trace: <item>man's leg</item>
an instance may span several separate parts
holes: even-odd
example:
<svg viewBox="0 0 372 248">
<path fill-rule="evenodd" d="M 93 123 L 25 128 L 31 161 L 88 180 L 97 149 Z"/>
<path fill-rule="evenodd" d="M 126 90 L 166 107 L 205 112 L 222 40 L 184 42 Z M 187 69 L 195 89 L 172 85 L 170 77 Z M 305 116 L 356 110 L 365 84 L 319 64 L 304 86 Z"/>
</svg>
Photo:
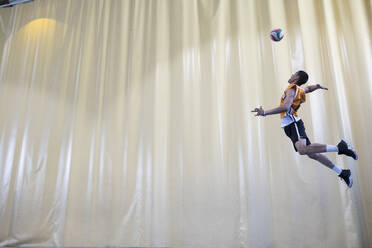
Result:
<svg viewBox="0 0 372 248">
<path fill-rule="evenodd" d="M 327 152 L 327 145 L 323 144 L 315 143 L 313 143 L 309 145 L 304 147 L 304 151 L 307 155 L 317 153 L 323 153 Z M 339 150 L 335 150 L 336 153 Z"/>
<path fill-rule="evenodd" d="M 305 147 L 306 153 L 307 154 L 321 153 L 332 152 L 337 152 L 339 151 L 338 147 L 333 145 L 329 145 L 317 143 L 313 143 Z"/>
<path fill-rule="evenodd" d="M 304 155 L 331 152 L 338 152 L 338 154 L 344 154 L 353 158 L 356 160 L 358 159 L 358 155 L 357 154 L 350 145 L 348 145 L 345 141 L 341 141 L 337 146 L 322 144 L 317 143 L 313 143 L 304 147 L 303 148 L 301 152 L 305 154 L 301 154 Z"/>
<path fill-rule="evenodd" d="M 354 160 L 358 160 L 358 156 L 357 154 L 352 147 L 343 140 L 342 140 L 336 145 L 338 146 L 332 145 L 321 144 L 315 143 L 311 144 L 303 146 L 302 149 L 298 149 L 299 153 L 302 155 L 314 154 L 318 153 L 331 152 L 338 152 L 339 155 L 344 154 L 344 155 L 352 157 Z M 291 124 L 285 127 L 286 134 L 292 139 L 304 139 L 308 136 L 306 134 L 304 125 L 302 120 L 297 121 L 299 122 L 294 122 L 293 126 L 292 124 Z"/>
<path fill-rule="evenodd" d="M 313 153 L 307 154 L 305 153 L 306 149 L 306 141 L 305 139 L 301 139 L 295 143 L 295 145 L 298 151 L 301 155 L 308 155 L 308 157 L 315 160 L 319 162 L 330 169 L 336 172 L 339 177 L 344 180 L 344 182 L 349 186 L 347 187 L 352 187 L 353 182 L 350 170 L 343 170 L 333 163 L 329 158 L 322 154 L 318 153 Z"/>
<path fill-rule="evenodd" d="M 308 157 L 317 161 L 324 165 L 330 169 L 334 170 L 338 175 L 340 174 L 342 170 L 339 167 L 338 170 L 335 170 L 335 165 L 337 167 L 328 157 L 322 154 L 309 154 Z"/>
<path fill-rule="evenodd" d="M 309 150 L 316 151 L 322 151 L 323 146 L 326 146 L 322 144 L 311 144 L 307 146 L 306 145 L 306 141 L 305 139 L 301 139 L 295 143 L 295 145 L 300 155 L 308 155 L 308 157 L 317 161 L 329 168 L 337 172 L 338 176 L 341 172 L 341 169 L 336 166 L 330 159 L 322 154 L 318 154 L 321 152 L 316 153 L 314 152 L 308 152 Z M 312 145 L 314 146 L 309 149 L 310 148 L 308 147 Z"/>
</svg>

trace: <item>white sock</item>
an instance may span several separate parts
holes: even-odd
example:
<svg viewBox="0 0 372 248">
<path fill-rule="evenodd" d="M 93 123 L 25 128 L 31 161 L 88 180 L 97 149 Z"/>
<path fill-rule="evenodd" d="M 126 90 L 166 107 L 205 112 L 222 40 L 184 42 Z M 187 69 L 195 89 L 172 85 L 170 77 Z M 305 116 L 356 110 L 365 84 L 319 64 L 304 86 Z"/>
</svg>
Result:
<svg viewBox="0 0 372 248">
<path fill-rule="evenodd" d="M 333 145 L 326 145 L 326 151 L 329 152 L 338 152 L 338 147 Z"/>
<path fill-rule="evenodd" d="M 340 175 L 342 171 L 343 170 L 336 165 L 333 165 L 335 166 L 331 169 L 333 170 L 339 175 Z"/>
</svg>

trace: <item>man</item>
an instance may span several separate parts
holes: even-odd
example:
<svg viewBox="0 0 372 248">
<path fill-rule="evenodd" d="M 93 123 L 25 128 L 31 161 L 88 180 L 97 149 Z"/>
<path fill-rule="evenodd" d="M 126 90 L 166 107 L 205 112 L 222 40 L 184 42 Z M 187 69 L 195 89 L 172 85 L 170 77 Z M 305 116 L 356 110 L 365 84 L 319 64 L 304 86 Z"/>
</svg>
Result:
<svg viewBox="0 0 372 248">
<path fill-rule="evenodd" d="M 297 112 L 300 106 L 306 99 L 306 94 L 310 93 L 318 89 L 328 90 L 327 88 L 319 84 L 307 86 L 304 90 L 300 86 L 306 83 L 308 79 L 307 73 L 303 71 L 299 71 L 294 74 L 291 77 L 288 81 L 289 85 L 284 92 L 281 98 L 280 106 L 266 111 L 262 107 L 254 109 L 252 112 L 256 112 L 256 116 L 264 116 L 276 114 L 280 114 L 281 120 L 281 126 L 284 130 L 285 134 L 292 140 L 295 150 L 301 155 L 307 155 L 308 157 L 317 161 L 336 172 L 341 179 L 346 183 L 349 188 L 351 188 L 353 183 L 352 176 L 350 170 L 342 170 L 336 165 L 326 156 L 320 153 L 333 152 L 339 152 L 337 153 L 352 157 L 354 160 L 358 160 L 358 156 L 354 149 L 343 140 L 340 141 L 337 146 L 315 143 L 311 143 L 306 134 L 303 122 L 298 116 Z"/>
</svg>

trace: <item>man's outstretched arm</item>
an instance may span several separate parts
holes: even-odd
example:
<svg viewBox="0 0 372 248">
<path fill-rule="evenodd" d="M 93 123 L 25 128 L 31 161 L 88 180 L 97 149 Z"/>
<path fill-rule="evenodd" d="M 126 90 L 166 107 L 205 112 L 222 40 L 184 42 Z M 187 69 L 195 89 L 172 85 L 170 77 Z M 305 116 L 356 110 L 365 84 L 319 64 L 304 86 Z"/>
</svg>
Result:
<svg viewBox="0 0 372 248">
<path fill-rule="evenodd" d="M 327 90 L 329 89 L 319 84 L 315 84 L 317 85 L 311 85 L 307 86 L 304 90 L 305 90 L 305 93 L 310 93 L 318 89 L 322 89 Z"/>
<path fill-rule="evenodd" d="M 293 89 L 291 89 L 287 91 L 283 104 L 284 105 L 265 111 L 260 105 L 260 108 L 256 108 L 250 112 L 256 112 L 256 115 L 254 116 L 263 116 L 277 114 L 288 111 L 288 110 L 291 106 L 295 96 L 295 90 Z"/>
</svg>

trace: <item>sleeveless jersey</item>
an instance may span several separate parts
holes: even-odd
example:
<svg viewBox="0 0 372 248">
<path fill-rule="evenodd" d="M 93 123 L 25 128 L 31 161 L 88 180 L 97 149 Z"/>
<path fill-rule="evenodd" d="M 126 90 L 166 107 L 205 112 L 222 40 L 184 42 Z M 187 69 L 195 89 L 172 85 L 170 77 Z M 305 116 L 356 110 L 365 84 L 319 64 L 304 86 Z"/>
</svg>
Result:
<svg viewBox="0 0 372 248">
<path fill-rule="evenodd" d="M 281 98 L 280 106 L 282 106 L 284 104 L 284 100 L 286 96 L 287 91 L 290 89 L 294 88 L 296 91 L 294 99 L 291 106 L 287 112 L 284 112 L 280 114 L 280 118 L 282 118 L 286 116 L 285 115 L 298 117 L 297 112 L 301 104 L 302 103 L 306 101 L 306 95 L 305 90 L 295 84 L 290 84 L 286 89 L 284 92 L 284 93 Z"/>
</svg>

